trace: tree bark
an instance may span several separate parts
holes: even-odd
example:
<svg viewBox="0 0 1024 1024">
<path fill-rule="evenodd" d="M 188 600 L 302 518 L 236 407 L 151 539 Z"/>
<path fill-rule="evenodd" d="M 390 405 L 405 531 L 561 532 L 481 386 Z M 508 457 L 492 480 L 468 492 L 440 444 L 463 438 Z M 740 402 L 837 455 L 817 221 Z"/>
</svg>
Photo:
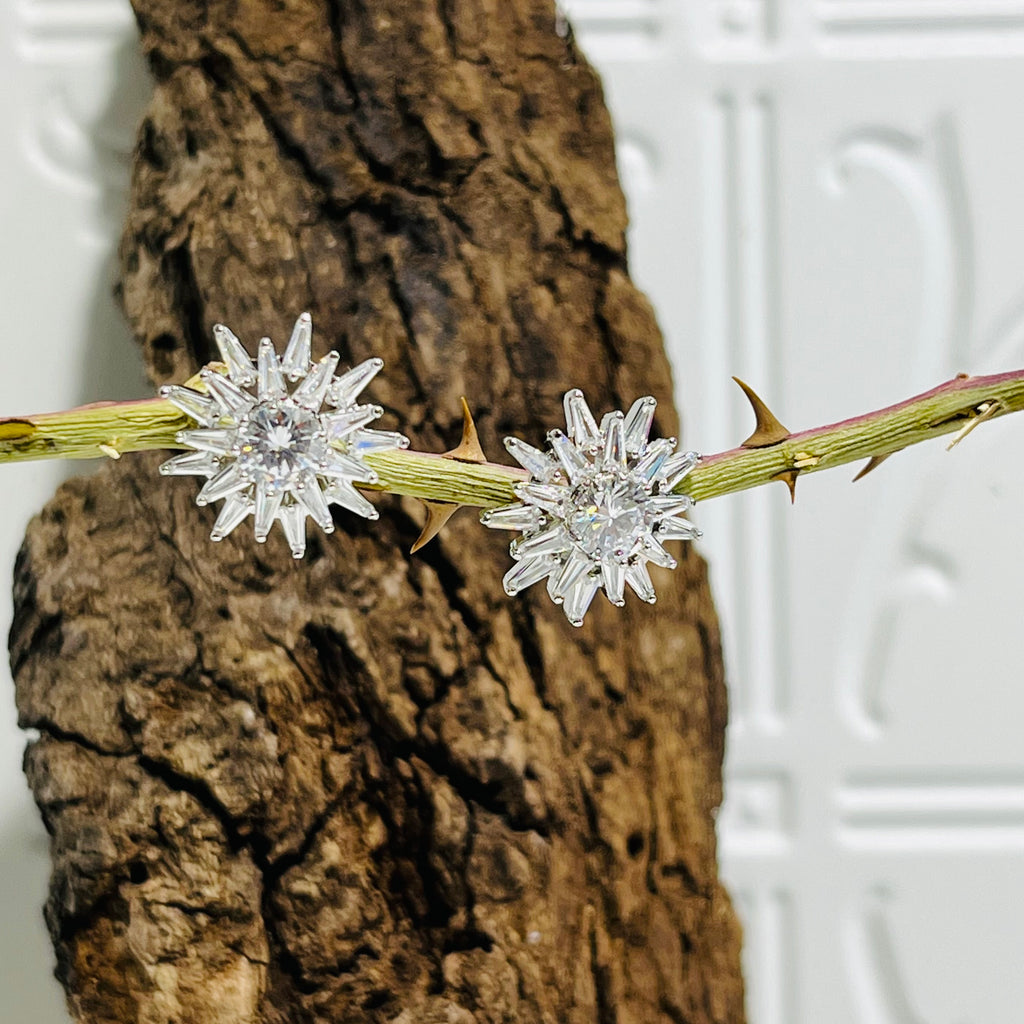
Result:
<svg viewBox="0 0 1024 1024">
<path fill-rule="evenodd" d="M 26 752 L 26 771 L 52 839 L 53 877 L 46 913 L 72 1012 L 78 1021 L 198 1024 L 361 1022 L 476 1024 L 737 1024 L 743 1020 L 738 923 L 717 877 L 714 820 L 720 801 L 726 702 L 717 625 L 701 558 L 687 549 L 676 572 L 658 574 L 659 604 L 614 609 L 599 598 L 579 631 L 539 592 L 508 600 L 501 591 L 508 542 L 462 514 L 418 556 L 406 555 L 422 517 L 416 503 L 383 496 L 379 524 L 338 514 L 336 534 L 312 539 L 305 561 L 294 564 L 279 533 L 257 548 L 245 526 L 218 546 L 207 540 L 215 510 L 194 508 L 195 481 L 159 478 L 156 455 L 128 457 L 65 485 L 30 527 L 16 570 L 11 654 L 22 726 L 40 732 Z M 596 410 L 623 407 L 641 393 L 659 399 L 658 432 L 677 433 L 668 368 L 651 308 L 627 277 L 624 207 L 599 80 L 557 25 L 550 0 L 135 0 L 157 90 L 139 134 L 123 251 L 123 303 L 156 383 L 183 380 L 211 357 L 211 324 L 227 322 L 251 347 L 266 332 L 280 342 L 301 310 L 312 312 L 318 356 L 333 345 L 348 363 L 381 354 L 387 365 L 369 392 L 416 447 L 442 451 L 458 440 L 460 394 L 470 398 L 485 449 L 494 458 L 508 432 L 538 443 L 561 419 L 562 391 L 582 385 Z"/>
</svg>

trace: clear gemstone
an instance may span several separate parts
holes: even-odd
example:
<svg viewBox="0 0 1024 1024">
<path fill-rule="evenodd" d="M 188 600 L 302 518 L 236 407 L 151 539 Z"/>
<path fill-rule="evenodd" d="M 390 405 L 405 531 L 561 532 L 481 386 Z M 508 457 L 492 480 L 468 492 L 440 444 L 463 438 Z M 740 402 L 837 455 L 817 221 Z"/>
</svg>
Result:
<svg viewBox="0 0 1024 1024">
<path fill-rule="evenodd" d="M 279 517 L 292 553 L 293 557 L 297 559 L 303 556 L 306 546 L 306 529 L 305 525 L 306 515 L 305 509 L 299 503 L 281 507 Z"/>
<path fill-rule="evenodd" d="M 250 500 L 241 494 L 235 493 L 229 495 L 223 505 L 216 521 L 210 538 L 215 541 L 220 541 L 234 530 L 249 514 L 251 510 Z"/>
<path fill-rule="evenodd" d="M 212 398 L 180 385 L 168 385 L 160 388 L 160 396 L 168 400 L 202 426 L 209 427 L 213 426 L 220 418 L 220 411 Z"/>
<path fill-rule="evenodd" d="M 602 571 L 604 590 L 609 601 L 616 606 L 624 606 L 625 565 L 613 560 L 609 560 L 602 563 Z"/>
<path fill-rule="evenodd" d="M 605 415 L 602 421 L 601 430 L 604 437 L 603 467 L 610 470 L 619 469 L 625 469 L 627 462 L 627 456 L 625 444 L 624 419 L 622 411 L 614 411 Z"/>
<path fill-rule="evenodd" d="M 585 614 L 600 586 L 600 581 L 593 577 L 584 577 L 568 588 L 563 601 L 563 610 L 571 625 L 578 627 L 582 626 Z"/>
<path fill-rule="evenodd" d="M 698 453 L 692 451 L 680 452 L 666 459 L 660 470 L 663 490 L 672 491 L 691 470 L 700 462 L 701 458 Z"/>
<path fill-rule="evenodd" d="M 513 542 L 510 546 L 510 553 L 515 559 L 528 558 L 557 553 L 566 549 L 569 539 L 564 528 L 559 522 L 536 534 L 526 535 L 521 539 Z"/>
<path fill-rule="evenodd" d="M 302 485 L 294 489 L 294 495 L 297 500 L 325 533 L 333 533 L 334 527 L 327 501 L 314 474 L 308 473 Z"/>
<path fill-rule="evenodd" d="M 647 446 L 644 456 L 638 461 L 634 467 L 635 472 L 648 480 L 654 480 L 660 474 L 667 459 L 671 456 L 676 444 L 675 439 L 660 438 Z"/>
<path fill-rule="evenodd" d="M 339 353 L 331 351 L 311 368 L 304 379 L 291 396 L 293 401 L 315 412 L 319 410 L 325 398 L 330 387 L 334 371 L 340 359 Z"/>
<path fill-rule="evenodd" d="M 331 440 L 343 440 L 356 430 L 384 414 L 381 406 L 365 405 L 358 405 L 341 412 L 324 415 L 323 420 L 327 428 Z"/>
<path fill-rule="evenodd" d="M 598 472 L 577 486 L 572 492 L 571 509 L 565 520 L 570 536 L 582 551 L 593 559 L 613 559 L 625 563 L 639 548 L 646 532 L 645 509 L 650 494 L 630 474 L 621 472 Z"/>
<path fill-rule="evenodd" d="M 551 430 L 548 435 L 549 442 L 570 482 L 574 484 L 591 468 L 591 464 L 571 440 L 559 430 Z"/>
<path fill-rule="evenodd" d="M 364 497 L 358 492 L 350 482 L 343 480 L 332 480 L 328 485 L 325 491 L 325 496 L 328 501 L 339 505 L 365 518 L 373 520 L 379 518 L 379 514 L 375 507 Z"/>
<path fill-rule="evenodd" d="M 579 551 L 573 551 L 557 574 L 553 573 L 549 580 L 549 594 L 555 603 L 561 603 L 565 596 L 591 569 L 593 562 Z"/>
<path fill-rule="evenodd" d="M 563 402 L 568 433 L 569 437 L 582 449 L 596 449 L 600 442 L 599 430 L 595 419 L 580 389 L 573 389 L 565 394 Z"/>
<path fill-rule="evenodd" d="M 255 405 L 253 397 L 226 377 L 208 369 L 203 369 L 200 373 L 200 377 L 213 398 L 225 415 L 233 418 L 243 415 Z"/>
<path fill-rule="evenodd" d="M 220 464 L 218 456 L 210 452 L 200 451 L 192 451 L 174 457 L 160 465 L 159 469 L 162 475 L 201 475 L 212 476 L 218 471 Z"/>
<path fill-rule="evenodd" d="M 564 504 L 569 492 L 562 486 L 525 482 L 527 483 L 513 485 L 513 492 L 519 498 L 557 516 L 562 517 L 564 513 Z"/>
<path fill-rule="evenodd" d="M 331 449 L 325 453 L 320 465 L 320 475 L 333 479 L 345 479 L 367 483 L 376 483 L 378 479 L 377 473 L 359 459 L 349 457 L 335 450 Z"/>
<path fill-rule="evenodd" d="M 503 579 L 503 585 L 506 592 L 509 596 L 513 596 L 520 591 L 532 585 L 559 568 L 560 563 L 554 556 L 546 555 L 533 558 L 527 558 L 517 562 L 513 566 L 505 575 Z"/>
<path fill-rule="evenodd" d="M 211 428 L 209 429 L 185 430 L 176 434 L 176 440 L 179 444 L 186 445 L 194 449 L 224 455 L 231 451 L 235 443 L 237 435 L 237 430 Z"/>
<path fill-rule="evenodd" d="M 196 502 L 201 506 L 220 499 L 244 489 L 248 486 L 248 482 L 236 464 L 230 463 L 210 478 L 197 495 Z"/>
<path fill-rule="evenodd" d="M 557 471 L 558 465 L 550 455 L 517 438 L 507 437 L 504 442 L 507 450 L 536 480 L 546 483 L 552 479 Z"/>
<path fill-rule="evenodd" d="M 656 596 L 650 576 L 645 564 L 641 559 L 626 567 L 625 575 L 626 581 L 638 596 L 647 603 L 655 604 Z"/>
<path fill-rule="evenodd" d="M 636 400 L 626 415 L 624 423 L 625 441 L 627 452 L 634 456 L 641 454 L 646 448 L 648 436 L 656 409 L 657 403 L 653 397 L 646 396 Z"/>
<path fill-rule="evenodd" d="M 660 540 L 671 540 L 675 539 L 690 540 L 702 537 L 700 529 L 687 520 L 678 518 L 670 518 L 664 520 L 657 525 L 657 535 Z"/>
<path fill-rule="evenodd" d="M 383 366 L 383 360 L 378 357 L 374 357 L 359 364 L 334 380 L 327 395 L 329 403 L 338 407 L 344 407 L 350 404 L 380 370 Z"/>
<path fill-rule="evenodd" d="M 257 541 L 261 543 L 265 542 L 283 501 L 284 493 L 274 488 L 265 481 L 259 481 L 255 488 L 254 517 L 254 533 Z"/>
<path fill-rule="evenodd" d="M 282 361 L 282 369 L 284 373 L 290 380 L 295 381 L 306 374 L 310 368 L 312 323 L 309 313 L 302 313 L 296 321 Z"/>
<path fill-rule="evenodd" d="M 256 376 L 251 359 L 238 338 L 232 331 L 222 324 L 214 324 L 213 331 L 215 340 L 223 360 L 227 366 L 230 379 L 238 385 L 247 386 L 256 382 Z"/>
<path fill-rule="evenodd" d="M 261 403 L 239 426 L 238 434 L 240 449 L 239 464 L 250 480 L 263 482 L 276 489 L 291 489 L 301 484 L 307 473 L 319 471 L 320 457 L 326 447 L 326 435 L 319 418 L 314 412 L 287 399 L 276 402 Z"/>
<path fill-rule="evenodd" d="M 544 524 L 545 520 L 544 512 L 539 508 L 519 502 L 505 506 L 488 510 L 481 514 L 481 522 L 486 526 L 497 529 L 532 531 Z"/>
<path fill-rule="evenodd" d="M 408 438 L 397 432 L 381 431 L 370 429 L 358 429 L 338 441 L 344 443 L 344 448 L 350 455 L 361 456 L 372 453 L 394 449 L 408 449 L 410 443 Z"/>
<path fill-rule="evenodd" d="M 269 337 L 264 337 L 260 342 L 258 352 L 258 396 L 260 401 L 271 400 L 284 397 L 287 393 L 280 361 Z"/>
</svg>

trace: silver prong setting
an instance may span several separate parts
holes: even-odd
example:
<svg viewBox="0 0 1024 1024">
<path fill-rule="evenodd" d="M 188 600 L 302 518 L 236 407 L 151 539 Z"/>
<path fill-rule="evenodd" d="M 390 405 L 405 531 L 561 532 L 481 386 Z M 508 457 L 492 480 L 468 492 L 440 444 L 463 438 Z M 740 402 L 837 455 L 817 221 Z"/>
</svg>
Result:
<svg viewBox="0 0 1024 1024">
<path fill-rule="evenodd" d="M 515 563 L 502 581 L 510 597 L 546 578 L 548 597 L 561 608 L 571 626 L 581 626 L 598 590 L 603 590 L 611 605 L 623 607 L 627 588 L 647 604 L 657 600 L 647 563 L 673 570 L 678 560 L 663 546 L 667 541 L 696 539 L 701 531 L 681 515 L 692 507 L 692 499 L 676 490 L 701 458 L 694 452 L 676 452 L 675 438 L 648 439 L 658 405 L 651 395 L 637 399 L 626 414 L 614 409 L 597 422 L 581 390 L 575 388 L 564 395 L 566 432 L 554 428 L 547 434 L 548 450 L 539 449 L 516 437 L 504 440 L 509 452 L 531 477 L 513 487 L 518 502 L 482 512 L 481 523 L 493 529 L 520 531 L 521 535 L 509 545 Z"/>
<path fill-rule="evenodd" d="M 407 438 L 396 432 L 375 430 L 369 424 L 384 414 L 381 406 L 355 404 L 360 392 L 382 368 L 383 360 L 373 357 L 336 376 L 340 355 L 331 351 L 318 362 L 312 362 L 312 319 L 305 313 L 298 318 L 283 357 L 279 356 L 269 337 L 261 339 L 253 361 L 237 336 L 224 325 L 215 325 L 214 338 L 228 373 L 207 366 L 199 375 L 206 393 L 178 385 L 165 386 L 160 393 L 196 422 L 196 427 L 178 432 L 176 441 L 190 450 L 165 462 L 159 469 L 166 476 L 194 475 L 207 478 L 195 501 L 200 506 L 223 500 L 210 539 L 221 542 L 251 515 L 256 542 L 265 543 L 278 522 L 294 558 L 302 558 L 306 550 L 307 518 L 328 535 L 335 529 L 330 507 L 332 503 L 370 520 L 379 517 L 375 508 L 355 487 L 377 481 L 377 473 L 363 460 L 367 454 L 409 447 Z"/>
</svg>

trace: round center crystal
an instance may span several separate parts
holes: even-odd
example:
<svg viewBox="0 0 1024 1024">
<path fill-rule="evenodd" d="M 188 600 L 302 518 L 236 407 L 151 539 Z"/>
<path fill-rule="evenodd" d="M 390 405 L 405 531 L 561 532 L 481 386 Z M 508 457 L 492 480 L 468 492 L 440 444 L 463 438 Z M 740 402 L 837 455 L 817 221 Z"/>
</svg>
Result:
<svg viewBox="0 0 1024 1024">
<path fill-rule="evenodd" d="M 326 434 L 316 414 L 288 400 L 259 404 L 239 425 L 239 439 L 241 446 L 239 465 L 256 481 L 262 480 L 276 488 L 289 488 L 295 486 L 307 472 L 317 472 L 320 455 L 326 445 Z"/>
<path fill-rule="evenodd" d="M 610 473 L 601 473 L 579 484 L 573 492 L 571 499 L 573 510 L 565 521 L 568 532 L 580 549 L 590 557 L 625 562 L 637 551 L 646 530 L 644 507 L 648 496 L 645 489 L 627 476 Z"/>
</svg>

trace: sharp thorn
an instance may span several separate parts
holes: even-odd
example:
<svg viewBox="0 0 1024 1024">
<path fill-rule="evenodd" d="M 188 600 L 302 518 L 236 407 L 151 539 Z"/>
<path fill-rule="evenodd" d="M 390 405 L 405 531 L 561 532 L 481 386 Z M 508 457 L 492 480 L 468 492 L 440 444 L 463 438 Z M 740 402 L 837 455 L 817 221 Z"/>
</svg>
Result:
<svg viewBox="0 0 1024 1024">
<path fill-rule="evenodd" d="M 748 438 L 741 443 L 741 447 L 754 448 L 767 447 L 778 443 L 790 436 L 790 431 L 782 425 L 752 388 L 736 376 L 732 378 L 742 390 L 753 408 L 755 416 L 755 430 Z"/>
<path fill-rule="evenodd" d="M 423 500 L 422 503 L 426 511 L 426 520 L 419 536 L 410 549 L 410 553 L 415 553 L 436 537 L 454 514 L 462 506 L 452 503 Z"/>
<path fill-rule="evenodd" d="M 444 453 L 443 457 L 458 461 L 477 463 L 486 463 L 487 459 L 482 449 L 473 417 L 465 397 L 461 397 L 461 401 L 463 413 L 463 431 L 460 443 L 456 448 Z"/>
<path fill-rule="evenodd" d="M 791 503 L 795 503 L 795 495 L 796 483 L 800 470 L 796 469 L 788 469 L 779 472 L 770 477 L 771 480 L 778 480 L 786 484 L 789 490 L 791 498 Z"/>
<path fill-rule="evenodd" d="M 851 482 L 857 482 L 884 462 L 892 453 L 888 453 L 883 455 L 870 457 L 866 464 L 862 467 Z"/>
</svg>

